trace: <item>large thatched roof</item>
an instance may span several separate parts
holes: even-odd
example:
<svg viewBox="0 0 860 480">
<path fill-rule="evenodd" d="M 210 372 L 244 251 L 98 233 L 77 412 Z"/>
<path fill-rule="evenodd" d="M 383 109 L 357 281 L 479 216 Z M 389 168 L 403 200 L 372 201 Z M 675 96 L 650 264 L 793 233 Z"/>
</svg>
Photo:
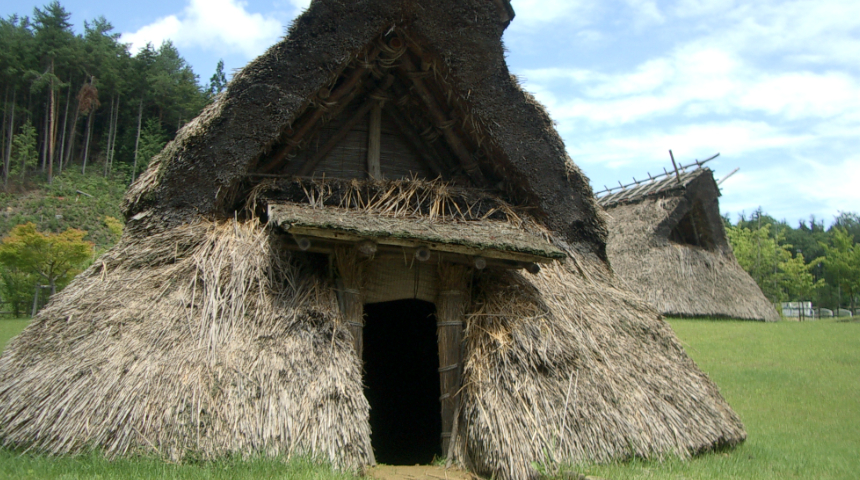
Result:
<svg viewBox="0 0 860 480">
<path fill-rule="evenodd" d="M 727 239 L 719 209 L 719 189 L 709 168 L 693 165 L 676 173 L 672 172 L 628 188 L 618 189 L 598 199 L 609 215 L 610 236 L 607 249 L 613 270 L 633 290 L 651 302 L 665 315 L 695 317 L 722 317 L 771 321 L 778 320 L 778 314 L 755 282 L 737 263 Z"/>
<path fill-rule="evenodd" d="M 220 99 L 181 131 L 175 140 L 153 161 L 157 164 L 132 187 L 125 199 L 125 211 L 129 218 L 151 209 L 150 220 L 162 226 L 182 221 L 199 213 L 230 216 L 241 184 L 276 152 L 292 129 L 301 129 L 300 116 L 325 106 L 319 97 L 322 90 L 329 101 L 341 86 L 351 81 L 352 67 L 377 53 L 381 35 L 399 32 L 409 45 L 415 69 L 427 71 L 450 101 L 447 107 L 468 118 L 453 128 L 462 137 L 476 137 L 487 156 L 474 160 L 488 185 L 504 184 L 503 188 L 538 209 L 536 213 L 562 238 L 602 254 L 605 235 L 587 178 L 566 156 L 565 148 L 545 110 L 517 85 L 506 66 L 501 36 L 510 19 L 506 0 L 453 2 L 448 0 L 414 1 L 366 0 L 362 1 L 315 1 L 295 22 L 285 40 L 276 44 L 236 75 Z M 397 83 L 414 91 L 405 73 L 398 73 Z"/>
<path fill-rule="evenodd" d="M 454 420 L 443 433 L 452 461 L 499 479 L 537 478 L 535 465 L 691 454 L 744 441 L 744 427 L 707 376 L 697 368 L 655 310 L 622 286 L 605 261 L 605 227 L 586 178 L 568 159 L 545 111 L 519 88 L 506 69 L 500 38 L 513 13 L 506 0 L 315 0 L 282 41 L 238 74 L 224 95 L 179 133 L 126 195 L 128 225 L 121 241 L 58 294 L 0 357 L 0 442 L 59 455 L 96 448 L 110 456 L 152 453 L 176 460 L 252 454 L 317 456 L 345 470 L 375 463 L 362 368 L 363 304 L 411 298 L 437 303 L 440 389 L 443 421 Z M 388 134 L 402 155 L 376 151 L 391 171 L 424 174 L 370 179 L 348 162 L 352 145 L 327 147 L 348 139 L 368 104 L 375 119 L 376 139 Z M 335 170 L 353 178 L 332 179 Z"/>
</svg>

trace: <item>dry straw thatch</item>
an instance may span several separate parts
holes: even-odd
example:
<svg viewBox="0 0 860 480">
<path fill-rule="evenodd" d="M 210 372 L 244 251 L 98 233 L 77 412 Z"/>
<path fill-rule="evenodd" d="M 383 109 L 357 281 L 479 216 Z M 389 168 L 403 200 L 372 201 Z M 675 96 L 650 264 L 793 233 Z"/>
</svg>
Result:
<svg viewBox="0 0 860 480">
<path fill-rule="evenodd" d="M 174 459 L 218 457 L 227 454 L 316 455 L 349 470 L 372 462 L 367 404 L 362 392 L 360 367 L 332 287 L 313 267 L 279 250 L 274 233 L 253 221 L 243 224 L 201 222 L 140 240 L 125 239 L 65 289 L 7 349 L 0 363 L 0 433 L 6 446 L 24 446 L 61 455 L 100 446 L 108 456 L 152 452 Z M 605 461 L 633 456 L 651 457 L 671 453 L 683 456 L 744 440 L 744 428 L 711 382 L 686 355 L 669 328 L 647 304 L 618 287 L 601 263 L 576 255 L 528 279 L 519 273 L 478 275 L 472 292 L 473 302 L 466 314 L 464 384 L 453 460 L 478 472 L 511 479 L 532 477 L 532 462 Z"/>
<path fill-rule="evenodd" d="M 315 0 L 283 40 L 237 75 L 223 96 L 181 132 L 126 194 L 127 229 L 121 241 L 52 300 L 0 357 L 0 439 L 4 445 L 63 455 L 98 448 L 110 457 L 150 452 L 175 460 L 240 455 L 315 456 L 350 471 L 375 463 L 360 361 L 362 303 L 389 267 L 385 294 L 407 290 L 426 301 L 436 295 L 440 357 L 460 370 L 444 368 L 445 408 L 453 412 L 449 461 L 501 479 L 536 478 L 535 461 L 552 469 L 560 463 L 690 454 L 743 441 L 745 429 L 712 383 L 692 362 L 654 309 L 624 288 L 605 262 L 605 223 L 584 175 L 570 162 L 546 112 L 508 75 L 500 39 L 512 13 L 508 1 Z M 276 174 L 257 171 L 261 163 L 278 166 L 278 153 L 294 148 L 290 135 L 341 107 L 325 107 L 347 86 L 368 82 L 371 99 L 386 75 L 373 76 L 372 52 L 386 34 L 411 40 L 396 59 L 375 52 L 391 69 L 401 62 L 396 87 L 410 81 L 445 99 L 457 117 L 430 132 L 447 142 L 438 152 L 482 152 L 452 165 L 453 176 L 486 182 L 481 189 L 460 180 L 457 186 L 413 178 L 391 183 L 280 178 L 262 186 L 250 179 Z M 362 257 L 350 242 L 319 236 L 326 253 L 298 252 L 288 226 L 265 221 L 263 203 L 282 200 L 306 208 L 383 214 L 414 223 L 455 222 L 463 229 L 495 222 L 536 236 L 564 255 L 533 276 L 516 271 L 524 262 L 470 263 L 468 254 L 438 250 L 422 263 L 418 252 L 368 249 Z M 427 66 L 426 72 L 410 71 L 407 56 Z M 415 277 L 415 287 L 398 283 Z"/>
<path fill-rule="evenodd" d="M 108 456 L 155 453 L 171 459 L 212 458 L 234 453 L 307 454 L 322 457 L 345 469 L 365 465 L 370 448 L 367 404 L 360 385 L 361 371 L 348 333 L 339 320 L 335 295 L 311 269 L 304 269 L 277 250 L 268 231 L 256 222 L 215 224 L 203 221 L 149 237 L 125 238 L 56 297 L 7 348 L 0 362 L 0 434 L 6 446 L 22 446 L 56 454 L 80 452 L 90 447 L 102 448 Z"/>
<path fill-rule="evenodd" d="M 680 175 L 677 180 L 672 175 L 662 181 L 662 188 L 645 190 L 645 194 L 624 196 L 618 201 L 621 192 L 600 199 L 609 216 L 610 234 L 607 249 L 613 269 L 626 283 L 628 287 L 650 301 L 663 315 L 693 317 L 718 317 L 770 321 L 778 320 L 778 314 L 752 278 L 740 267 L 731 250 L 719 212 L 718 198 L 720 193 L 709 168 L 696 168 Z"/>
</svg>

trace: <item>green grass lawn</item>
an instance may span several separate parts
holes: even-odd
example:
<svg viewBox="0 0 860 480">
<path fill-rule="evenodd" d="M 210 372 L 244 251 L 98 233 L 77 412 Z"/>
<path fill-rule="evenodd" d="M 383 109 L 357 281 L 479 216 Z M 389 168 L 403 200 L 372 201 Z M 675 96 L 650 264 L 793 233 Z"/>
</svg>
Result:
<svg viewBox="0 0 860 480">
<path fill-rule="evenodd" d="M 765 323 L 697 320 L 670 320 L 672 325 L 690 355 L 717 384 L 728 401 L 743 420 L 748 432 L 747 443 L 733 450 L 702 455 L 691 460 L 639 461 L 577 469 L 588 474 L 610 479 L 857 479 L 860 473 L 860 323 L 845 323 L 834 321 Z M 208 479 L 265 479 L 286 478 L 309 479 L 352 479 L 304 460 L 285 465 L 275 460 L 229 461 L 186 465 L 167 464 L 156 459 L 123 460 L 110 463 L 97 455 L 56 458 L 17 454 L 0 450 L 0 478 L 63 479 L 122 479 L 127 478 Z M 0 320 L 0 346 L 26 325 L 27 320 Z"/>
<path fill-rule="evenodd" d="M 29 318 L 21 319 L 8 319 L 0 318 L 0 352 L 4 349 L 9 340 L 26 327 L 30 320 Z"/>
<path fill-rule="evenodd" d="M 845 323 L 833 321 L 761 323 L 678 319 L 669 321 L 689 354 L 716 383 L 724 396 L 744 422 L 748 435 L 746 443 L 732 451 L 707 454 L 685 462 L 674 459 L 663 462 L 635 462 L 588 468 L 586 473 L 611 479 L 849 479 L 860 478 L 860 323 Z"/>
</svg>

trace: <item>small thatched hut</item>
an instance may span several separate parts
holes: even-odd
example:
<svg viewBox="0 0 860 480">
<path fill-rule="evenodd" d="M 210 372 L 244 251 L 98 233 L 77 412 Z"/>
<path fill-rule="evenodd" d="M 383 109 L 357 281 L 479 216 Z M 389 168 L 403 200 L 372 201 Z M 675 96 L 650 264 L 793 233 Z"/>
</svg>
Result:
<svg viewBox="0 0 860 480">
<path fill-rule="evenodd" d="M 519 87 L 506 68 L 501 37 L 514 12 L 505 0 L 315 0 L 282 41 L 237 74 L 223 95 L 177 135 L 127 193 L 124 207 L 128 222 L 122 241 L 60 293 L 9 346 L 0 361 L 0 438 L 4 444 L 60 454 L 96 447 L 110 456 L 149 452 L 175 459 L 255 454 L 322 457 L 342 469 L 359 469 L 378 460 L 390 463 L 426 461 L 439 454 L 474 471 L 510 480 L 536 477 L 533 465 L 689 454 L 744 440 L 744 427 L 708 378 L 695 365 L 654 309 L 618 284 L 605 261 L 605 225 L 586 178 L 570 161 L 547 113 Z"/>
<path fill-rule="evenodd" d="M 607 249 L 612 268 L 628 287 L 655 305 L 659 312 L 668 316 L 730 318 L 766 321 L 775 321 L 780 318 L 774 307 L 766 298 L 756 283 L 739 265 L 728 241 L 719 209 L 720 190 L 710 169 L 703 166 L 708 160 L 680 167 L 644 181 L 609 189 L 597 200 L 609 216 L 609 237 Z"/>
</svg>

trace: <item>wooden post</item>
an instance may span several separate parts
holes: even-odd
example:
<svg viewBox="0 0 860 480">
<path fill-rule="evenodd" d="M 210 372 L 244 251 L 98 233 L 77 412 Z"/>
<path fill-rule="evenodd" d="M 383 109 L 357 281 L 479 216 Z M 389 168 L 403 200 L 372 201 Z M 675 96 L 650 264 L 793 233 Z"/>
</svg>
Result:
<svg viewBox="0 0 860 480">
<path fill-rule="evenodd" d="M 676 177 L 677 183 L 681 184 L 681 182 L 677 165 L 675 161 L 673 153 L 671 149 L 669 151 Z"/>
<path fill-rule="evenodd" d="M 351 247 L 338 247 L 335 251 L 335 260 L 339 274 L 340 286 L 339 292 L 343 317 L 348 329 L 352 335 L 354 348 L 360 361 L 363 357 L 363 328 L 365 324 L 361 288 L 363 281 L 365 264 L 359 259 L 358 252 Z"/>
<path fill-rule="evenodd" d="M 369 120 L 368 137 L 367 164 L 367 170 L 369 178 L 376 180 L 382 179 L 380 159 L 381 151 L 381 129 L 382 107 L 381 102 L 376 102 L 371 109 Z"/>
<path fill-rule="evenodd" d="M 439 359 L 441 417 L 442 421 L 441 443 L 443 452 L 448 452 L 450 444 L 456 434 L 453 430 L 454 418 L 459 407 L 459 391 L 461 386 L 462 358 L 461 352 L 465 312 L 468 302 L 468 279 L 469 269 L 463 265 L 445 264 L 440 266 L 440 291 L 437 303 L 437 332 Z"/>
</svg>

